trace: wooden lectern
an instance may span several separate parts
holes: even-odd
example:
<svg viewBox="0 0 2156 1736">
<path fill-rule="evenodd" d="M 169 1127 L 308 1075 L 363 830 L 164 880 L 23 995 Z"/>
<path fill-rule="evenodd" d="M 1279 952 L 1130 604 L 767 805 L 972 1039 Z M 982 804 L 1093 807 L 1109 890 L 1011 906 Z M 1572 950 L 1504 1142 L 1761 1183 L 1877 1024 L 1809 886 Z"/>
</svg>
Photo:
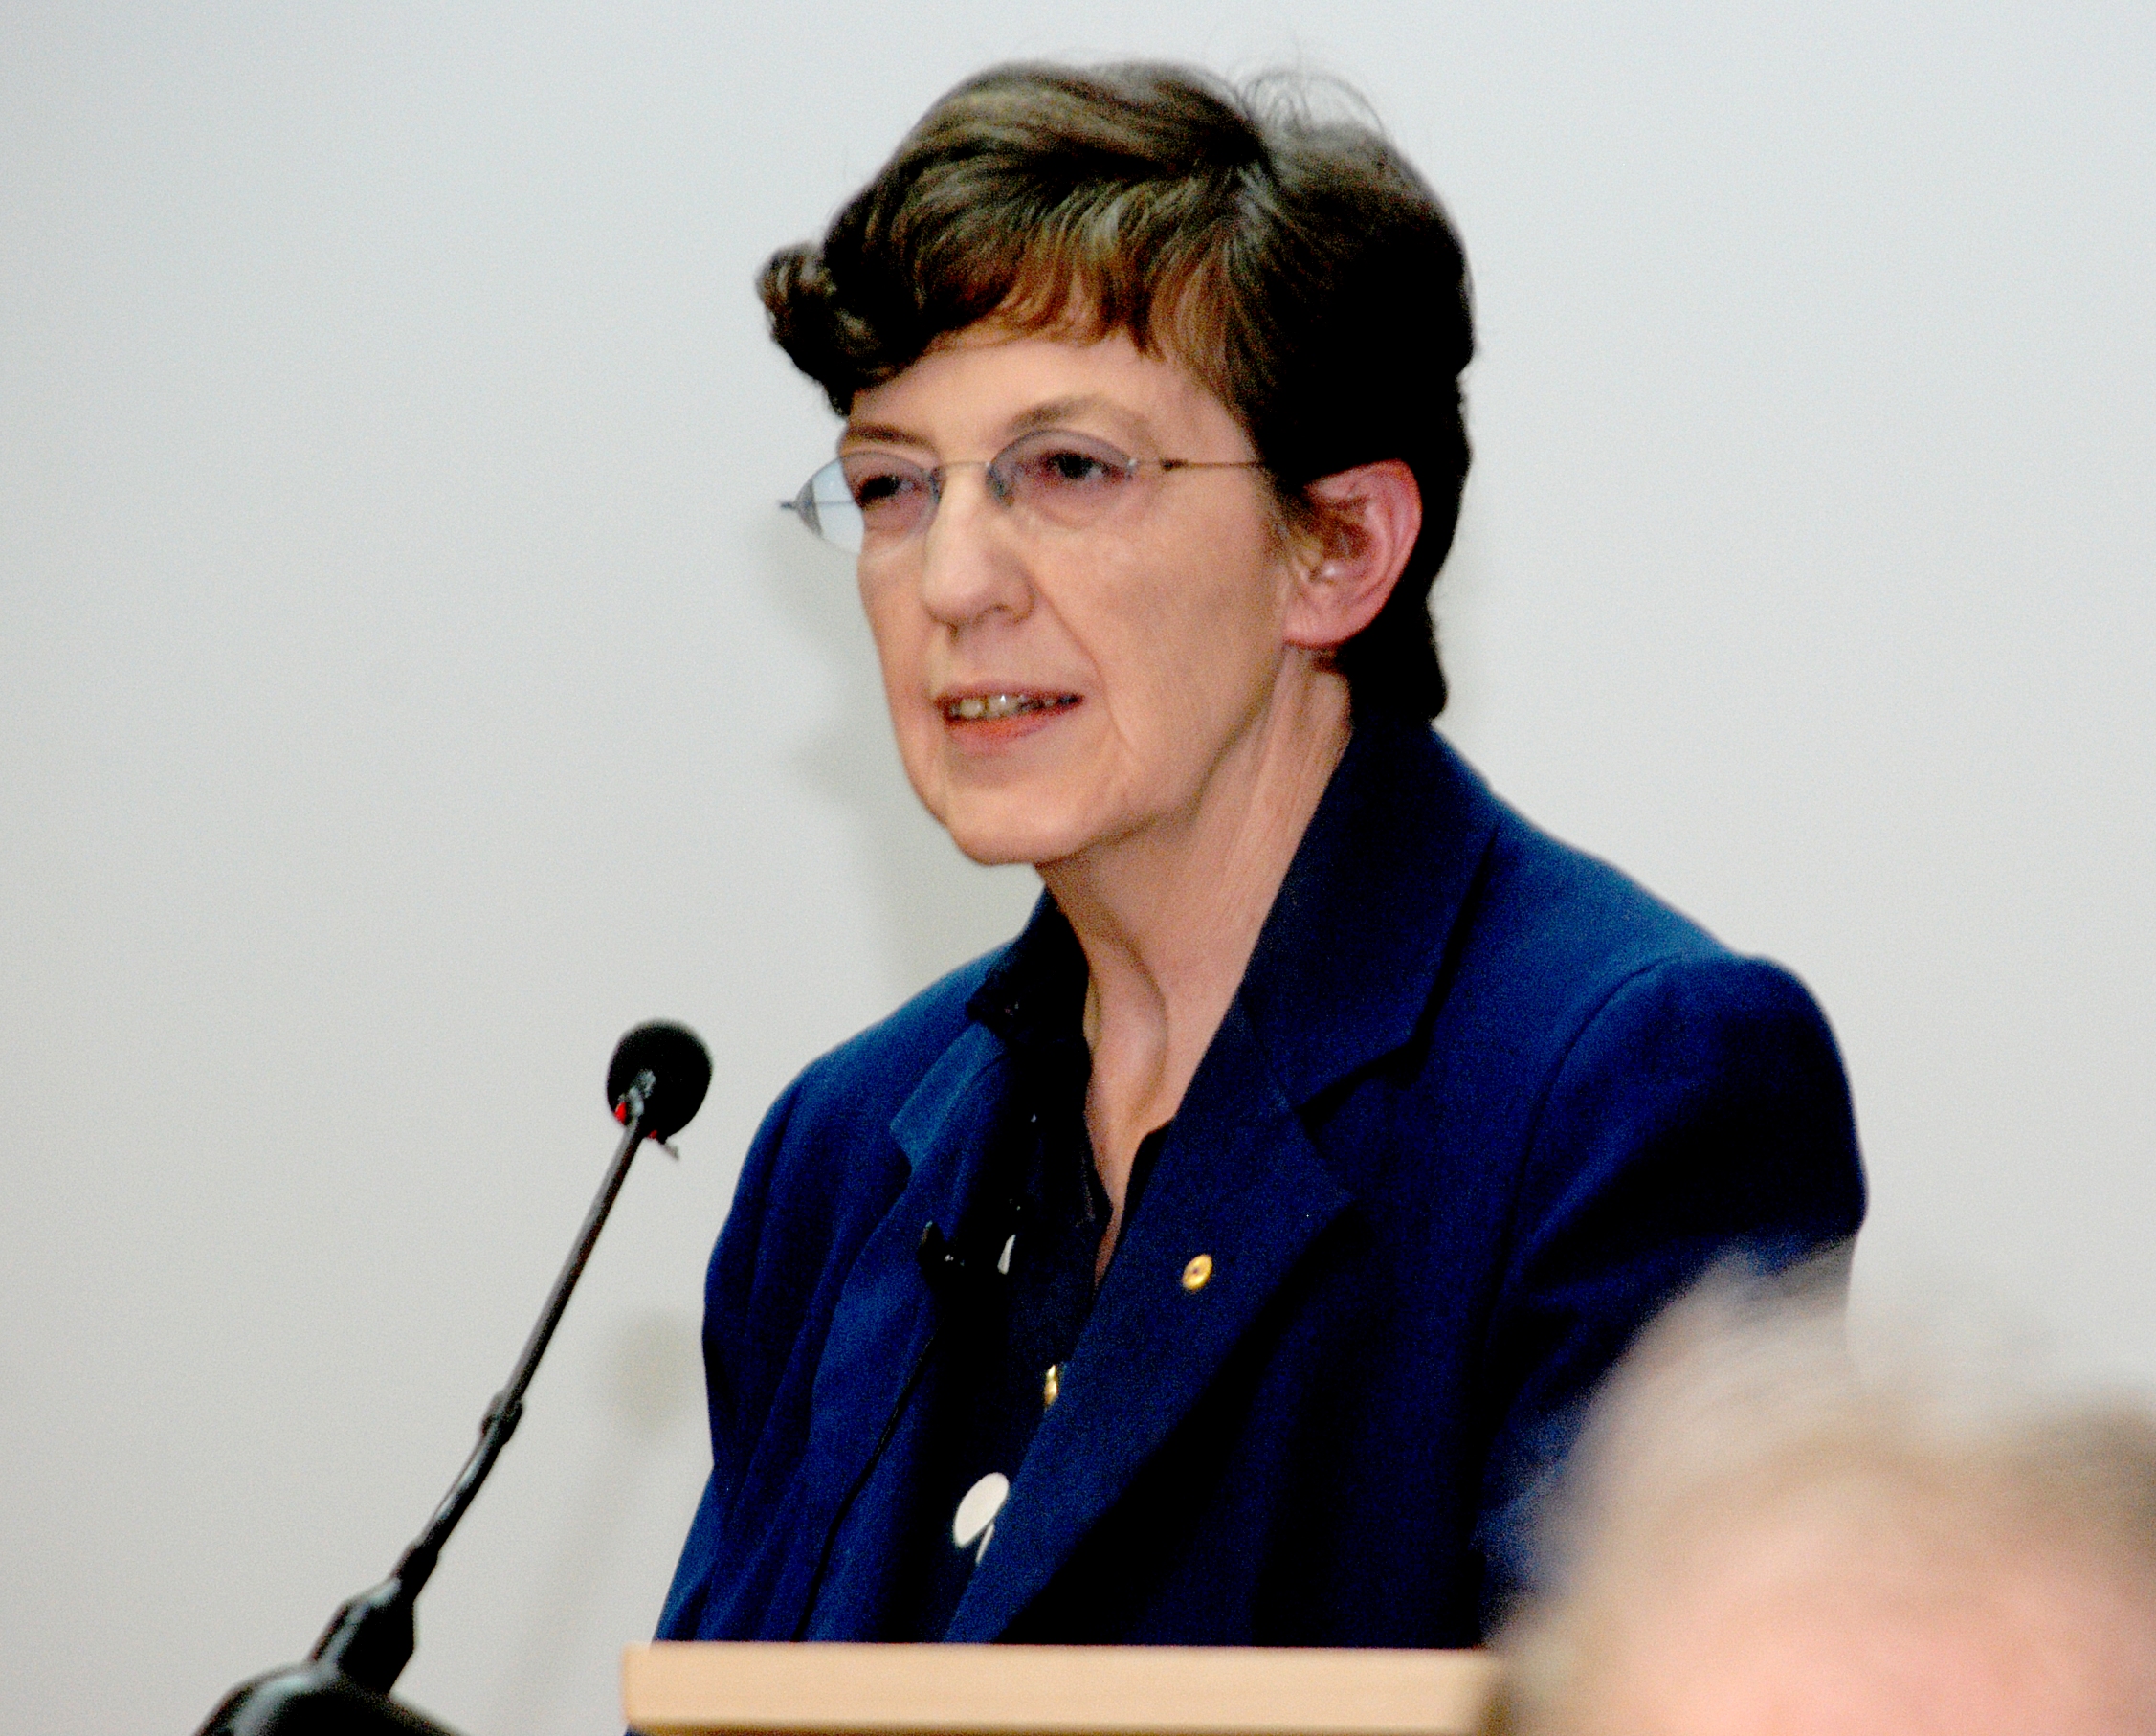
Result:
<svg viewBox="0 0 2156 1736">
<path fill-rule="evenodd" d="M 1489 1653 L 1462 1651 L 661 1642 L 629 1647 L 624 1656 L 624 1703 L 629 1726 L 645 1736 L 1470 1736 L 1481 1725 L 1500 1670 Z"/>
</svg>

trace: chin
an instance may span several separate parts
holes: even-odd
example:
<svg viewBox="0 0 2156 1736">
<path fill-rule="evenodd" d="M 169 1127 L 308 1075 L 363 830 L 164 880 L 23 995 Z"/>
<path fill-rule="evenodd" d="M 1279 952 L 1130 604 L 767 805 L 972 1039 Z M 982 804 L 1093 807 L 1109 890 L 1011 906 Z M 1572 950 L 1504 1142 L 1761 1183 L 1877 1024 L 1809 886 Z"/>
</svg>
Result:
<svg viewBox="0 0 2156 1736">
<path fill-rule="evenodd" d="M 945 822 L 945 828 L 959 851 L 978 865 L 994 866 L 1016 864 L 1037 865 L 1071 854 L 1062 842 L 1045 835 L 1040 828 L 978 822 L 963 823 Z"/>
<path fill-rule="evenodd" d="M 1083 848 L 1086 841 L 1066 815 L 1056 813 L 1049 804 L 1015 793 L 995 800 L 967 799 L 928 803 L 931 813 L 945 828 L 959 851 L 973 861 L 984 866 L 1017 864 L 1038 865 L 1065 857 Z"/>
</svg>

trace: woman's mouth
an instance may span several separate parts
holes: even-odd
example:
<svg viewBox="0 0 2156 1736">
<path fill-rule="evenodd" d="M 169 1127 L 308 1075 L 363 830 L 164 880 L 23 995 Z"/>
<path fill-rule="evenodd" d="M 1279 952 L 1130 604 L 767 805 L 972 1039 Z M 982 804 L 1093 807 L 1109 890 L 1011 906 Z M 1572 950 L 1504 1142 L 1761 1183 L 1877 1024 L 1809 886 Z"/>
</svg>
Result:
<svg viewBox="0 0 2156 1736">
<path fill-rule="evenodd" d="M 1079 702 L 1077 695 L 1010 692 L 959 695 L 940 701 L 939 708 L 947 723 L 992 723 L 1021 716 L 1065 709 Z"/>
</svg>

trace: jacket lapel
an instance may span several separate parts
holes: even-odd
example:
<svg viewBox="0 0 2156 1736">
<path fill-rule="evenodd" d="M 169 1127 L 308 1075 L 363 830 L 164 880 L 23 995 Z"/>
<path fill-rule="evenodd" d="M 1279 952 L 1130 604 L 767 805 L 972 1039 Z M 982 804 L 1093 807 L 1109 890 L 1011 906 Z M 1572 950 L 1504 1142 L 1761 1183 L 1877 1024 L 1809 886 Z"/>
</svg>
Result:
<svg viewBox="0 0 2156 1736">
<path fill-rule="evenodd" d="M 826 1628 L 841 1636 L 866 1630 L 895 1554 L 888 1538 L 838 1550 L 838 1533 L 857 1524 L 877 1528 L 904 1516 L 862 1497 L 914 1388 L 919 1367 L 934 1329 L 935 1306 L 918 1257 L 923 1227 L 932 1222 L 949 1233 L 983 1165 L 1006 1087 L 1007 1063 L 1002 1044 L 981 1025 L 969 1025 L 928 1071 L 893 1122 L 891 1131 L 913 1168 L 909 1181 L 862 1248 L 843 1282 L 812 1389 L 812 1417 L 801 1486 L 811 1512 L 801 1531 L 812 1547 L 793 1553 L 785 1588 L 773 1596 L 772 1636 L 815 1636 Z"/>
<path fill-rule="evenodd" d="M 949 1631 L 952 1640 L 992 1640 L 1041 1589 L 1189 1409 L 1310 1242 L 1350 1201 L 1322 1163 L 1278 1088 L 1245 1019 L 1232 1009 L 1160 1152 L 1154 1173 L 1110 1266 L 1055 1406 L 1044 1417 Z M 1184 1276 L 1199 1255 L 1209 1263 L 1195 1288 Z"/>
</svg>

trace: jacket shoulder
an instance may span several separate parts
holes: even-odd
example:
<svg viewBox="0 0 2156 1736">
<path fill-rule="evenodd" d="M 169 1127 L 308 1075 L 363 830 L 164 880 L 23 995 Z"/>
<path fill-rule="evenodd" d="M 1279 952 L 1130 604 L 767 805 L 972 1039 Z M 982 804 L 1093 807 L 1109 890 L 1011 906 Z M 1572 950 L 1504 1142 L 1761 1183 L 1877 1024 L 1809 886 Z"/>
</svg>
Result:
<svg viewBox="0 0 2156 1736">
<path fill-rule="evenodd" d="M 818 1266 L 836 1250 L 858 1243 L 903 1184 L 909 1168 L 891 1124 L 923 1079 L 970 1026 L 967 1002 L 1007 947 L 964 965 L 923 990 L 886 1017 L 824 1054 L 802 1070 L 767 1110 L 747 1153 L 711 1267 L 712 1295 L 716 1296 L 724 1272 L 768 1261 L 775 1247 L 793 1262 Z"/>
<path fill-rule="evenodd" d="M 968 1003 L 983 982 L 1010 950 L 1009 943 L 952 970 L 913 996 L 894 1012 L 810 1062 L 781 1099 L 794 1123 L 836 1112 L 856 1125 L 886 1126 L 929 1070 L 971 1024 Z"/>
<path fill-rule="evenodd" d="M 1622 972 L 1653 962 L 1731 957 L 1730 951 L 1707 930 L 1606 861 L 1553 837 L 1493 796 L 1498 817 L 1475 907 L 1476 926 L 1546 968 Z"/>
<path fill-rule="evenodd" d="M 1829 1191 L 1861 1213 L 1846 1080 L 1832 1031 L 1807 988 L 1778 963 L 1741 955 L 1611 865 L 1554 839 L 1499 802 L 1497 821 L 1466 907 L 1435 1019 L 1444 1082 L 1475 1102 L 1487 1124 L 1510 1128 L 1505 1144 L 1524 1168 L 1515 1208 L 1533 1213 L 1532 1196 L 1607 1183 L 1610 1168 L 1675 1131 L 1718 1129 L 1715 1141 L 1754 1173 L 1767 1146 L 1758 1129 L 1779 1121 L 1809 1129 L 1790 1160 L 1834 1179 Z"/>
</svg>

